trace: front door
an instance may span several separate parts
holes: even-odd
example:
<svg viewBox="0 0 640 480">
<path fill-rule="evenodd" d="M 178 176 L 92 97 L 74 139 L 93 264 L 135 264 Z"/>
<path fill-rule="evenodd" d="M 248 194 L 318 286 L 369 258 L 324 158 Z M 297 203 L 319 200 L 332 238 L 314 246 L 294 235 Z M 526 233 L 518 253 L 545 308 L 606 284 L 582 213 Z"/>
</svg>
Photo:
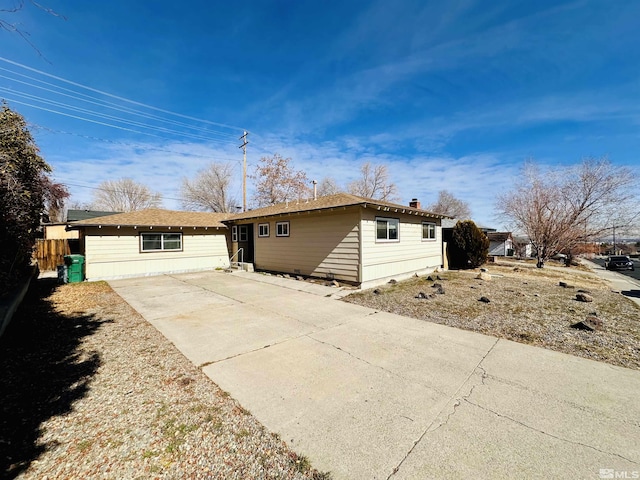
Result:
<svg viewBox="0 0 640 480">
<path fill-rule="evenodd" d="M 242 225 L 238 225 L 238 249 L 243 248 L 243 261 L 247 263 L 253 263 L 254 259 L 254 249 L 253 228 L 253 224 L 246 224 Z"/>
</svg>

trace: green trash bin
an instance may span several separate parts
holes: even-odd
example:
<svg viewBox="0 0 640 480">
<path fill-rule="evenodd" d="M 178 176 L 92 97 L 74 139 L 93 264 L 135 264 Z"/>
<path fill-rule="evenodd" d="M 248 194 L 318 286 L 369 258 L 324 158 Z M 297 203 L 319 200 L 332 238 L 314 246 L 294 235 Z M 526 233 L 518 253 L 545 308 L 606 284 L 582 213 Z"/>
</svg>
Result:
<svg viewBox="0 0 640 480">
<path fill-rule="evenodd" d="M 69 283 L 78 283 L 84 281 L 84 263 L 85 259 L 83 255 L 68 255 L 64 257 L 65 264 L 67 267 L 67 278 Z"/>
</svg>

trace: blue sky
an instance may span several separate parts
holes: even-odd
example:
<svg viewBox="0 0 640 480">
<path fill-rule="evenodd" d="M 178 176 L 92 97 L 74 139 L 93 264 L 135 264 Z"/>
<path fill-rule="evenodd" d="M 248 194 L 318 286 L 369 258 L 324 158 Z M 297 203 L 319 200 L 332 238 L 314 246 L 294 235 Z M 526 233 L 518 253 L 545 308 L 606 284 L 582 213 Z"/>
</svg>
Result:
<svg viewBox="0 0 640 480">
<path fill-rule="evenodd" d="M 166 208 L 178 208 L 180 181 L 212 161 L 232 161 L 237 167 L 236 197 L 241 198 L 242 153 L 238 138 L 244 129 L 249 131 L 248 163 L 250 172 L 260 157 L 277 153 L 292 158 L 293 165 L 317 181 L 328 175 L 345 184 L 357 177 L 362 162 L 385 163 L 405 205 L 416 196 L 427 206 L 443 188 L 469 203 L 476 222 L 500 227 L 503 223 L 493 216 L 496 196 L 510 189 L 524 160 L 532 158 L 544 165 L 557 166 L 578 163 L 584 156 L 607 156 L 616 165 L 638 168 L 640 139 L 640 2 L 634 1 L 378 1 L 272 1 L 226 2 L 194 0 L 183 6 L 167 1 L 135 1 L 83 2 L 67 0 L 42 0 L 40 4 L 67 18 L 54 17 L 28 2 L 20 12 L 0 15 L 5 21 L 17 22 L 39 53 L 15 33 L 0 30 L 0 97 L 25 116 L 46 160 L 54 167 L 55 179 L 68 184 L 75 201 L 89 201 L 94 187 L 104 180 L 129 176 L 164 194 Z M 81 119 L 42 110 L 56 110 Z M 18 2 L 1 0 L 0 6 Z M 115 128 L 86 120 L 120 126 Z"/>
</svg>

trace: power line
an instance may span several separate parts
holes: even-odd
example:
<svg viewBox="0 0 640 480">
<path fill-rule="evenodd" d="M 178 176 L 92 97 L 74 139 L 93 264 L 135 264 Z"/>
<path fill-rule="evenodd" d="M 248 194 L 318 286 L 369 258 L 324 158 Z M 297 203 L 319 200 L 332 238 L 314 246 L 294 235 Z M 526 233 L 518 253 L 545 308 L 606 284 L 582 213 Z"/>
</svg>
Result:
<svg viewBox="0 0 640 480">
<path fill-rule="evenodd" d="M 93 136 L 53 129 L 48 127 L 29 122 L 28 125 L 35 129 L 41 129 L 56 134 L 60 134 L 76 136 L 78 137 L 116 145 L 121 145 L 125 147 L 164 152 L 189 157 L 194 157 L 210 159 L 214 158 L 216 159 L 231 161 L 240 164 L 242 161 L 234 157 L 224 156 L 212 153 L 211 155 L 200 154 L 167 149 L 166 148 L 154 147 L 148 144 L 143 144 L 142 147 L 138 144 L 124 142 L 111 140 Z"/>
<path fill-rule="evenodd" d="M 186 119 L 235 130 L 245 131 L 243 128 L 198 118 L 182 114 L 139 102 L 122 97 L 97 89 L 57 76 L 42 71 L 8 59 L 0 56 L 0 60 L 8 63 L 56 80 L 106 96 L 115 99 L 153 110 L 156 111 Z"/>
<path fill-rule="evenodd" d="M 40 102 L 46 105 L 50 105 L 71 111 L 92 116 L 103 119 L 121 123 L 127 125 L 138 127 L 158 132 L 172 134 L 198 140 L 206 140 L 214 142 L 226 143 L 220 140 L 213 139 L 207 136 L 183 132 L 159 126 L 147 124 L 110 115 L 71 105 L 22 92 L 15 91 L 4 87 L 0 87 L 0 91 L 8 92 L 33 101 Z M 35 108 L 42 108 L 34 105 Z M 73 117 L 80 119 L 82 117 Z"/>
<path fill-rule="evenodd" d="M 150 119 L 154 119 L 163 122 L 178 126 L 183 126 L 190 129 L 205 132 L 209 135 L 213 135 L 230 138 L 235 138 L 234 134 L 212 130 L 174 120 L 170 120 L 157 115 L 155 115 L 119 105 L 115 103 L 104 100 L 98 99 L 89 95 L 78 92 L 26 75 L 22 74 L 0 67 L 0 70 L 29 79 L 39 83 L 53 87 L 54 88 L 48 88 L 4 75 L 0 75 L 0 77 L 15 82 L 31 87 L 84 102 L 108 108 L 125 113 L 128 113 Z M 11 91 L 16 91 L 12 88 Z"/>
</svg>

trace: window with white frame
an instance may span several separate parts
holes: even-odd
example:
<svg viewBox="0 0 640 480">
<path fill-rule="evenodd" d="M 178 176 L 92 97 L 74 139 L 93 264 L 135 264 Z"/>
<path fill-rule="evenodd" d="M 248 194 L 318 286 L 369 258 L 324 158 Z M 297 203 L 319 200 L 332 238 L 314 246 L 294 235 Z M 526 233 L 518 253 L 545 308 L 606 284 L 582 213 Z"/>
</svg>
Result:
<svg viewBox="0 0 640 480">
<path fill-rule="evenodd" d="M 436 225 L 435 223 L 427 222 L 423 222 L 422 225 L 422 240 L 435 240 L 436 238 Z"/>
<path fill-rule="evenodd" d="M 182 233 L 157 233 L 140 233 L 141 251 L 144 252 L 173 251 L 182 251 Z"/>
<path fill-rule="evenodd" d="M 399 219 L 393 218 L 376 217 L 376 241 L 381 242 L 399 242 Z"/>
<path fill-rule="evenodd" d="M 247 242 L 248 240 L 248 235 L 249 227 L 246 225 L 240 225 L 239 228 L 239 241 L 242 242 Z"/>
<path fill-rule="evenodd" d="M 234 242 L 234 243 L 238 241 L 238 227 L 234 225 L 233 227 L 232 225 L 232 242 Z"/>
<path fill-rule="evenodd" d="M 269 223 L 265 223 L 263 224 L 259 224 L 258 227 L 258 236 L 261 237 L 269 237 L 270 235 L 269 227 Z"/>
<path fill-rule="evenodd" d="M 285 222 L 276 222 L 276 236 L 279 237 L 288 237 L 289 235 L 289 222 L 287 221 Z"/>
</svg>

